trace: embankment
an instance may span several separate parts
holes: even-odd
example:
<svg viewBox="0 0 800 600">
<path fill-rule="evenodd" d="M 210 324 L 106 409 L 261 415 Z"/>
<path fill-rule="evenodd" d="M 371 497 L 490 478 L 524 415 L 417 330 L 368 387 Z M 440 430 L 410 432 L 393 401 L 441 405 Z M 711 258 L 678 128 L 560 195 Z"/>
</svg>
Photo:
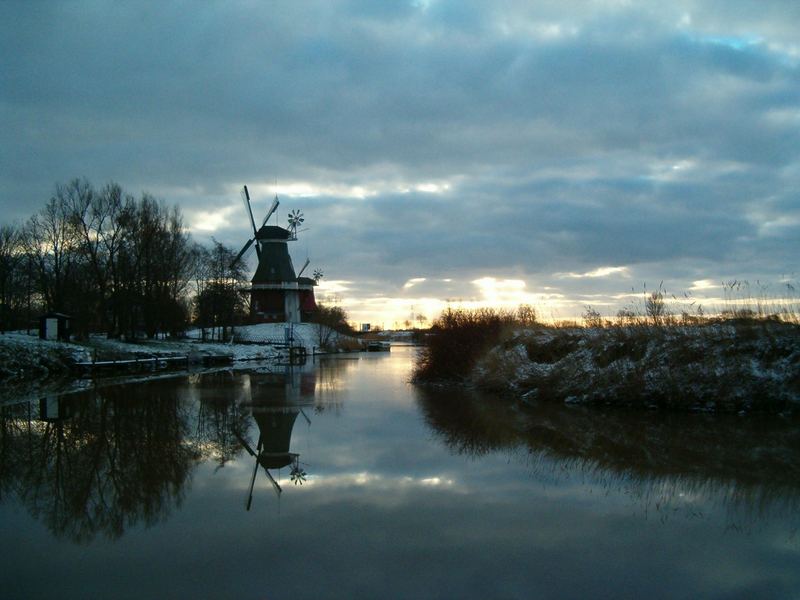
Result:
<svg viewBox="0 0 800 600">
<path fill-rule="evenodd" d="M 449 359 L 434 343 L 422 353 L 415 378 L 419 382 L 458 381 L 478 388 L 512 394 L 527 403 L 547 401 L 715 412 L 796 412 L 800 406 L 800 326 L 769 320 L 740 322 L 721 322 L 680 326 L 618 326 L 603 328 L 553 328 L 549 327 L 507 328 L 492 339 L 484 336 L 482 344 L 475 344 L 470 358 L 458 357 L 459 369 L 449 371 L 436 364 Z M 436 335 L 448 336 L 446 329 Z"/>
</svg>

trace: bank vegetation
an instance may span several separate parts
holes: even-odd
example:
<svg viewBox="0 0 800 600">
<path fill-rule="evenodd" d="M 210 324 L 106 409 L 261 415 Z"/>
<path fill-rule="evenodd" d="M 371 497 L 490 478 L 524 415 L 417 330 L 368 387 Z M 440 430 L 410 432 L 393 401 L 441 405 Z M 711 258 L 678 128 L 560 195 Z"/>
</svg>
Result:
<svg viewBox="0 0 800 600">
<path fill-rule="evenodd" d="M 246 279 L 242 266 L 231 266 L 235 252 L 216 242 L 209 248 L 194 242 L 185 228 L 180 208 L 166 204 L 145 192 L 137 198 L 112 182 L 98 189 L 85 179 L 74 179 L 68 183 L 56 185 L 53 195 L 25 223 L 0 223 L 0 332 L 36 327 L 36 318 L 44 312 L 57 312 L 72 316 L 72 334 L 85 339 L 90 332 L 103 332 L 114 338 L 155 337 L 159 335 L 179 336 L 190 324 L 215 332 L 224 332 L 226 327 L 240 322 L 247 313 L 246 299 L 238 290 Z"/>
<path fill-rule="evenodd" d="M 760 314 L 747 304 L 737 304 L 737 309 L 723 311 L 712 317 L 699 314 L 671 315 L 660 291 L 646 295 L 643 312 L 622 311 L 613 319 L 604 319 L 588 307 L 581 322 L 552 325 L 532 320 L 530 308 L 521 313 L 487 308 L 474 310 L 451 309 L 438 316 L 415 366 L 414 379 L 417 383 L 462 384 L 512 395 L 529 404 L 544 401 L 712 412 L 746 412 L 793 413 L 800 407 L 800 326 L 793 310 Z"/>
</svg>

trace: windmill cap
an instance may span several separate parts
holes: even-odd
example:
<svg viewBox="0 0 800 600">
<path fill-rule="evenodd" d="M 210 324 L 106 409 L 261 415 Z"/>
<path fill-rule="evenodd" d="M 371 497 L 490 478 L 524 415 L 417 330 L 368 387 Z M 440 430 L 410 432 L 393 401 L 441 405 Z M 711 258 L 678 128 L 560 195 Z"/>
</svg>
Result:
<svg viewBox="0 0 800 600">
<path fill-rule="evenodd" d="M 258 231 L 256 237 L 259 240 L 268 240 L 272 239 L 281 240 L 288 240 L 292 237 L 290 231 L 281 227 L 272 225 L 264 225 Z"/>
</svg>

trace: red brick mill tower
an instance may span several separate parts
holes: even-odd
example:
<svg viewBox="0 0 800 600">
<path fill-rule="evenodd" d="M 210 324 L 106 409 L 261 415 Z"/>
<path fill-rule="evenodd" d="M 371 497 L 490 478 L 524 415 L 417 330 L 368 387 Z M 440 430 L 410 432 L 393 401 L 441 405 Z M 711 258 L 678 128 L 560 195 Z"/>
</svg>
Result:
<svg viewBox="0 0 800 600">
<path fill-rule="evenodd" d="M 298 275 L 296 275 L 288 247 L 288 242 L 297 240 L 297 228 L 305 220 L 299 211 L 292 211 L 289 216 L 289 228 L 285 229 L 276 225 L 267 225 L 268 221 L 278 208 L 279 202 L 276 196 L 262 222 L 261 227 L 257 229 L 253 216 L 248 188 L 244 186 L 243 197 L 254 235 L 247 242 L 234 260 L 234 265 L 254 246 L 258 260 L 258 265 L 248 290 L 251 297 L 251 318 L 253 322 L 279 322 L 296 323 L 308 321 L 316 308 L 314 292 L 315 280 L 307 277 L 301 277 L 309 263 L 308 259 Z"/>
</svg>

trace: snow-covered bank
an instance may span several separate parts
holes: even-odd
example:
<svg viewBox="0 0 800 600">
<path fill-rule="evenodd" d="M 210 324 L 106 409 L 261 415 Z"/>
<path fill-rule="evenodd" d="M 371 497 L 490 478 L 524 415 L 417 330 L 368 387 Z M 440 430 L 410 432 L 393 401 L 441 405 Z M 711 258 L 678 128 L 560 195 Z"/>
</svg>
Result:
<svg viewBox="0 0 800 600">
<path fill-rule="evenodd" d="M 78 361 L 91 359 L 90 349 L 76 344 L 44 340 L 19 332 L 0 334 L 0 381 L 8 381 L 42 379 L 54 376 L 63 375 L 69 372 L 71 364 Z"/>
<path fill-rule="evenodd" d="M 199 341 L 196 336 L 183 340 L 139 340 L 132 342 L 108 339 L 103 335 L 93 335 L 86 342 L 68 343 L 44 340 L 19 332 L 0 334 L 0 382 L 8 383 L 43 380 L 69 375 L 75 362 L 98 360 L 119 360 L 135 358 L 202 355 L 211 356 L 230 356 L 233 361 L 282 360 L 287 357 L 285 323 L 275 323 L 236 327 L 232 343 L 211 343 Z M 358 345 L 357 341 L 315 324 L 303 323 L 294 325 L 291 332 L 291 345 L 304 347 L 308 355 L 326 350 L 351 349 Z"/>
<path fill-rule="evenodd" d="M 466 382 L 481 388 L 513 393 L 527 403 L 544 400 L 574 403 L 659 407 L 700 411 L 741 411 L 794 412 L 800 408 L 800 327 L 780 322 L 755 321 L 709 324 L 696 326 L 583 328 L 562 329 L 541 327 L 516 330 L 481 354 L 471 370 Z"/>
</svg>

